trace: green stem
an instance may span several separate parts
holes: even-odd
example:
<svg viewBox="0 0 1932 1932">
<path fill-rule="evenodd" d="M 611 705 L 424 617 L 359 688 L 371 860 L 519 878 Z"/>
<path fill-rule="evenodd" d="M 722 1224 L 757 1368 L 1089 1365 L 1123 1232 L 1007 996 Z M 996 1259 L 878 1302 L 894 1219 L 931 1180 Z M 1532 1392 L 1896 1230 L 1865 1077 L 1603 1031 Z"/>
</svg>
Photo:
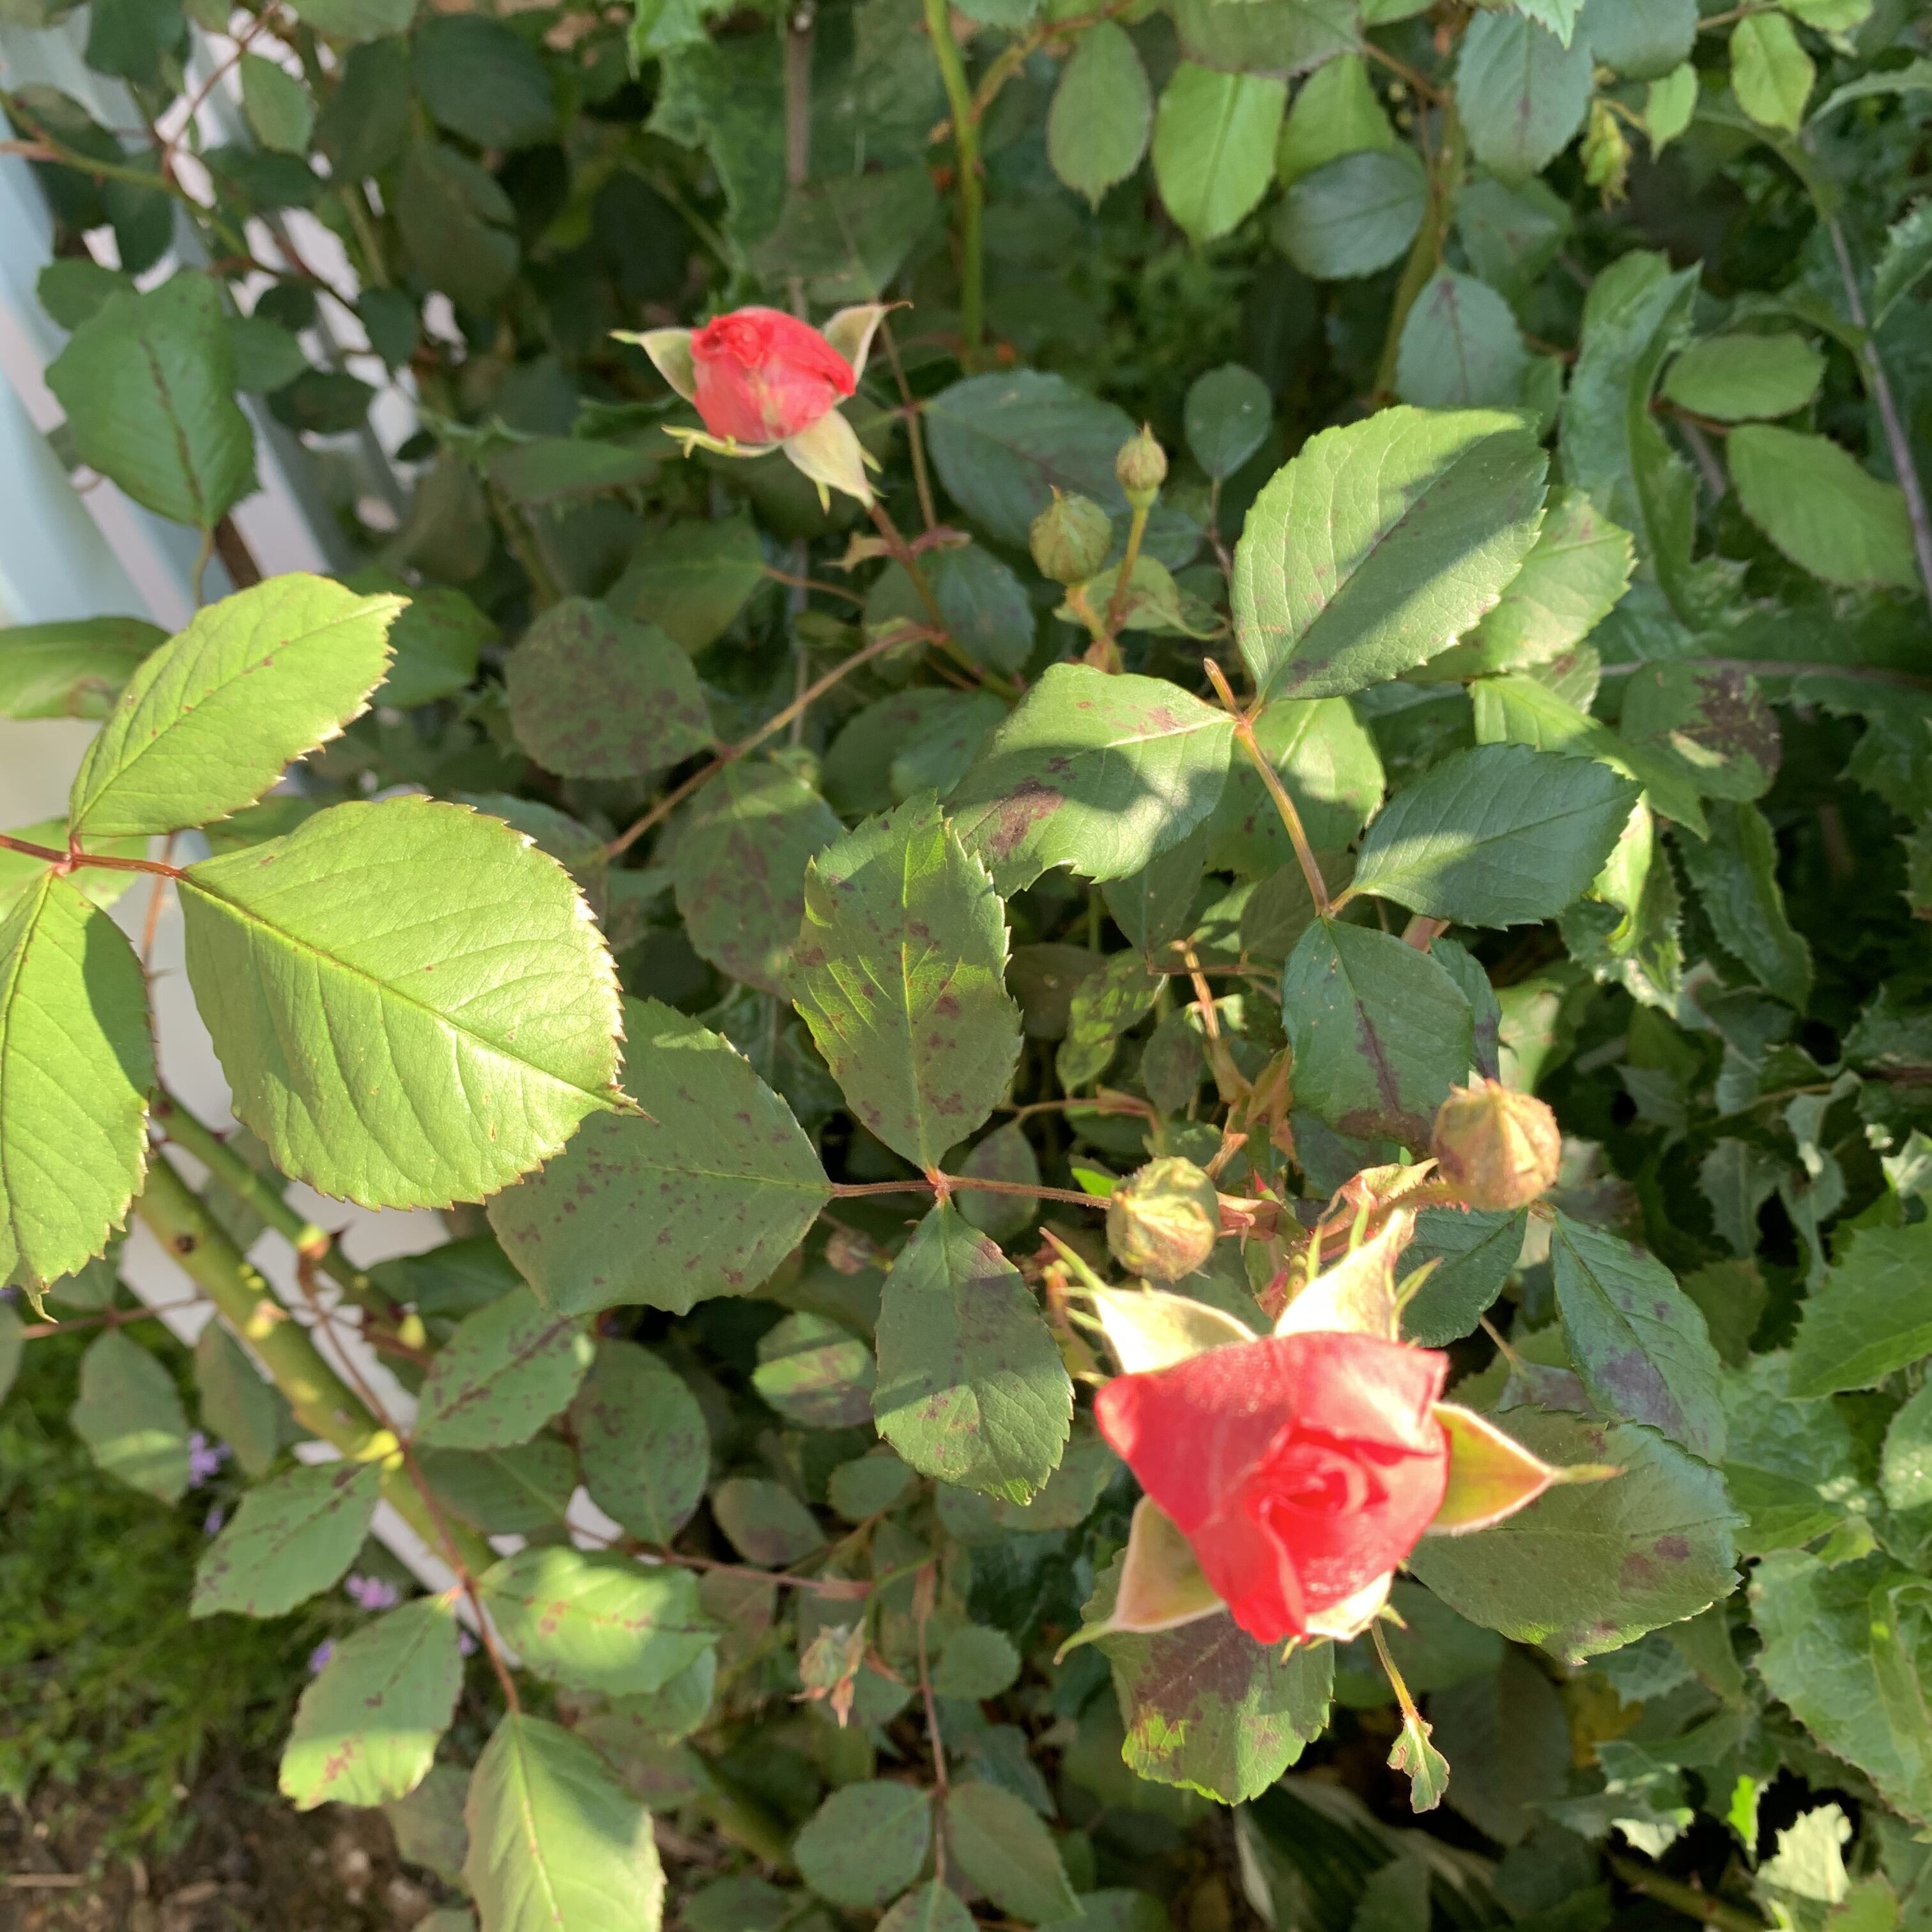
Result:
<svg viewBox="0 0 1932 1932">
<path fill-rule="evenodd" d="M 1105 619 L 1106 635 L 1110 641 L 1117 637 L 1129 606 L 1133 572 L 1137 564 L 1152 504 L 1151 500 L 1133 506 L 1125 550 Z"/>
<path fill-rule="evenodd" d="M 380 1422 L 322 1358 L 304 1324 L 295 1320 L 164 1156 L 154 1157 L 136 1210 L 168 1252 L 214 1303 L 220 1315 L 266 1368 L 303 1426 L 352 1460 L 383 1462 L 382 1495 L 427 1544 L 461 1574 L 478 1574 L 496 1560 L 487 1543 L 458 1526 L 445 1532 L 422 1494 L 410 1483 L 400 1466 L 400 1447 L 395 1432 Z"/>
<path fill-rule="evenodd" d="M 542 552 L 540 542 L 518 508 L 487 477 L 483 480 L 486 496 L 512 554 L 530 580 L 536 607 L 540 611 L 562 601 L 565 592 Z"/>
<path fill-rule="evenodd" d="M 1465 138 L 1453 104 L 1444 99 L 1442 107 L 1444 139 L 1432 171 L 1427 208 L 1395 293 L 1375 380 L 1375 398 L 1379 401 L 1393 396 L 1402 334 L 1413 304 L 1438 267 L 1465 168 Z"/>
<path fill-rule="evenodd" d="M 308 1221 L 289 1204 L 275 1181 L 251 1166 L 225 1139 L 202 1124 L 177 1097 L 162 1090 L 152 1110 L 166 1136 L 197 1159 L 296 1250 L 298 1256 L 310 1258 L 352 1302 L 386 1316 L 391 1312 L 387 1301 L 364 1274 L 343 1257 L 328 1232 Z"/>
<path fill-rule="evenodd" d="M 1263 782 L 1290 837 L 1291 843 L 1319 916 L 1328 916 L 1339 902 L 1331 902 L 1319 866 L 1293 800 L 1270 760 L 1259 746 L 1250 718 L 1239 710 L 1220 665 L 1208 658 L 1204 666 L 1220 699 L 1232 718 L 1236 739 Z"/>
<path fill-rule="evenodd" d="M 1762 1920 L 1636 1860 L 1612 1852 L 1606 1856 L 1612 1869 L 1633 1888 L 1694 1920 L 1722 1928 L 1724 1932 L 1767 1932 Z"/>
<path fill-rule="evenodd" d="M 948 0 L 924 0 L 925 19 L 950 109 L 958 176 L 960 226 L 960 318 L 963 364 L 969 371 L 977 365 L 983 345 L 983 183 L 980 171 L 980 128 L 962 56 L 951 29 Z"/>
</svg>

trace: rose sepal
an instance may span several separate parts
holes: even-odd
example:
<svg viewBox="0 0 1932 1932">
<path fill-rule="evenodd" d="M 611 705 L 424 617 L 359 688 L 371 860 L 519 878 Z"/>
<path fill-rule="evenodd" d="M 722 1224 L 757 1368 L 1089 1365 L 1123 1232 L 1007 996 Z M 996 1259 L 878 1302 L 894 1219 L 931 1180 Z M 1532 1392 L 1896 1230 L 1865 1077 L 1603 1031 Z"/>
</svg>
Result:
<svg viewBox="0 0 1932 1932">
<path fill-rule="evenodd" d="M 816 484 L 822 510 L 829 508 L 828 489 L 836 489 L 869 506 L 874 494 L 866 473 L 866 467 L 878 468 L 878 460 L 863 448 L 850 422 L 836 407 L 778 445 L 792 464 Z"/>
<path fill-rule="evenodd" d="M 1143 1496 L 1134 1509 L 1113 1610 L 1104 1621 L 1084 1625 L 1061 1646 L 1056 1662 L 1077 1647 L 1112 1634 L 1146 1634 L 1169 1630 L 1226 1611 L 1226 1606 L 1208 1583 L 1186 1538 L 1150 1497 Z"/>
<path fill-rule="evenodd" d="M 696 376 L 692 347 L 692 329 L 674 327 L 640 332 L 613 331 L 613 338 L 642 347 L 668 385 L 686 402 L 695 404 Z"/>
<path fill-rule="evenodd" d="M 1102 1332 L 1124 1373 L 1148 1372 L 1167 1367 L 1211 1348 L 1251 1343 L 1257 1336 L 1235 1317 L 1203 1302 L 1150 1287 L 1126 1290 L 1094 1286 L 1084 1291 L 1096 1310 Z"/>
<path fill-rule="evenodd" d="M 862 377 L 876 332 L 886 315 L 896 308 L 910 306 L 904 303 L 868 303 L 850 306 L 836 311 L 823 326 L 820 332 L 851 367 L 855 382 Z"/>
<path fill-rule="evenodd" d="M 1464 1534 L 1490 1528 L 1516 1514 L 1554 1486 L 1605 1480 L 1622 1473 L 1618 1466 L 1597 1463 L 1553 1466 L 1544 1462 L 1485 1416 L 1459 1405 L 1438 1402 L 1432 1410 L 1449 1446 L 1448 1478 L 1442 1503 L 1424 1532 L 1427 1534 Z"/>
</svg>

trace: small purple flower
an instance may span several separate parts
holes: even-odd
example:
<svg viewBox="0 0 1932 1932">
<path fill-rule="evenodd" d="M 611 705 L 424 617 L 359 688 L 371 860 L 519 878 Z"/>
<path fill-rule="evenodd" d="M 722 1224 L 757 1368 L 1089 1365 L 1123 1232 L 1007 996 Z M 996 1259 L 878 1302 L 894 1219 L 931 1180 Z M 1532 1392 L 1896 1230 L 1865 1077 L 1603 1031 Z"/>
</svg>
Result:
<svg viewBox="0 0 1932 1932">
<path fill-rule="evenodd" d="M 209 1510 L 204 1520 L 203 1528 L 205 1535 L 212 1538 L 219 1533 L 225 1520 L 225 1510 L 218 1504 Z"/>
<path fill-rule="evenodd" d="M 308 1660 L 308 1669 L 311 1676 L 318 1675 L 329 1662 L 333 1654 L 334 1646 L 332 1640 L 324 1639 L 312 1652 Z"/>
<path fill-rule="evenodd" d="M 458 1641 L 460 1654 L 466 1658 L 475 1654 L 478 1647 L 477 1640 L 467 1629 L 459 1627 L 458 1631 Z"/>
<path fill-rule="evenodd" d="M 202 1431 L 195 1430 L 188 1438 L 190 1487 L 197 1487 L 215 1475 L 229 1458 L 231 1453 L 228 1445 L 223 1442 L 211 1442 Z"/>
<path fill-rule="evenodd" d="M 394 1607 L 400 1602 L 400 1593 L 394 1585 L 384 1580 L 352 1574 L 345 1580 L 344 1590 L 352 1601 L 364 1610 L 384 1611 Z"/>
</svg>

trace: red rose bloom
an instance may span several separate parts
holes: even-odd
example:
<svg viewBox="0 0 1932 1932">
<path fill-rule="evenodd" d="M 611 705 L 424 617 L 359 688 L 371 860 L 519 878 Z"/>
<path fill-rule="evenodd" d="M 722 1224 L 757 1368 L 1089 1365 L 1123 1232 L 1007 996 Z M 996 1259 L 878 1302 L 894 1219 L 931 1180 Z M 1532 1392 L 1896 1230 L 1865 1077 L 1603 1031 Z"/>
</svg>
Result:
<svg viewBox="0 0 1932 1932">
<path fill-rule="evenodd" d="M 783 310 L 750 306 L 717 318 L 692 334 L 690 349 L 694 376 L 694 404 L 707 430 L 716 436 L 751 444 L 777 443 L 809 428 L 856 389 L 852 366 L 820 332 Z"/>
<path fill-rule="evenodd" d="M 1243 1630 L 1263 1643 L 1306 1634 L 1310 1619 L 1340 1604 L 1396 1565 L 1412 1547 L 1443 1502 L 1450 1462 L 1447 1436 L 1432 1412 L 1447 1371 L 1442 1353 L 1354 1333 L 1310 1331 L 1213 1349 L 1157 1372 L 1120 1376 L 1099 1391 L 1095 1412 L 1102 1432 L 1187 1539 L 1205 1576 Z"/>
</svg>

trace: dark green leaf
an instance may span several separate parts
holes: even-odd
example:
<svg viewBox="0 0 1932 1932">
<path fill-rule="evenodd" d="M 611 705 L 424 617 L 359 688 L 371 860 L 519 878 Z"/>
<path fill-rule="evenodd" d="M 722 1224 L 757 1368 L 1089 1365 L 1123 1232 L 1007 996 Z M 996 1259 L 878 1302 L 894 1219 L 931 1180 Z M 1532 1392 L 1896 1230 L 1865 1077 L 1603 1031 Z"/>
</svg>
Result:
<svg viewBox="0 0 1932 1932">
<path fill-rule="evenodd" d="M 932 1831 L 932 1806 L 926 1793 L 905 1784 L 868 1780 L 847 1786 L 830 1796 L 799 1834 L 793 1852 L 802 1877 L 820 1896 L 849 1910 L 873 1911 L 917 1878 L 926 1860 Z"/>
<path fill-rule="evenodd" d="M 1454 80 L 1456 104 L 1474 158 L 1505 182 L 1520 182 L 1541 171 L 1581 128 L 1592 89 L 1592 65 L 1588 31 L 1565 45 L 1546 28 L 1517 12 L 1486 10 L 1474 16 L 1462 38 Z"/>
<path fill-rule="evenodd" d="M 710 1473 L 710 1444 L 703 1410 L 682 1380 L 656 1356 L 632 1342 L 612 1340 L 601 1343 L 593 1365 L 570 1411 L 586 1485 L 592 1499 L 631 1533 L 653 1544 L 668 1545 L 701 1502 Z"/>
<path fill-rule="evenodd" d="M 1810 947 L 1790 924 L 1777 876 L 1778 852 L 1772 830 L 1761 812 L 1750 803 L 1720 801 L 1709 808 L 1710 837 L 1707 842 L 1681 840 L 1677 848 L 1720 944 L 1741 962 L 1762 986 L 1790 1005 L 1802 1010 L 1812 982 Z"/>
<path fill-rule="evenodd" d="M 1273 242 L 1304 274 L 1324 281 L 1370 275 L 1400 260 L 1415 236 L 1428 201 L 1426 174 L 1411 148 L 1367 147 L 1326 162 L 1292 183 L 1270 229 Z"/>
<path fill-rule="evenodd" d="M 415 33 L 411 64 L 417 91 L 431 114 L 440 124 L 486 149 L 513 149 L 552 139 L 556 129 L 556 110 L 551 82 L 541 58 L 524 38 L 501 21 L 480 14 L 433 14 Z"/>
<path fill-rule="evenodd" d="M 1022 1799 L 1000 1786 L 976 1780 L 953 1786 L 945 1800 L 944 1826 L 950 1852 L 962 1873 L 1005 1914 L 1036 1925 L 1076 1916 L 1079 1909 L 1058 1850 L 1046 1826 Z"/>
</svg>

